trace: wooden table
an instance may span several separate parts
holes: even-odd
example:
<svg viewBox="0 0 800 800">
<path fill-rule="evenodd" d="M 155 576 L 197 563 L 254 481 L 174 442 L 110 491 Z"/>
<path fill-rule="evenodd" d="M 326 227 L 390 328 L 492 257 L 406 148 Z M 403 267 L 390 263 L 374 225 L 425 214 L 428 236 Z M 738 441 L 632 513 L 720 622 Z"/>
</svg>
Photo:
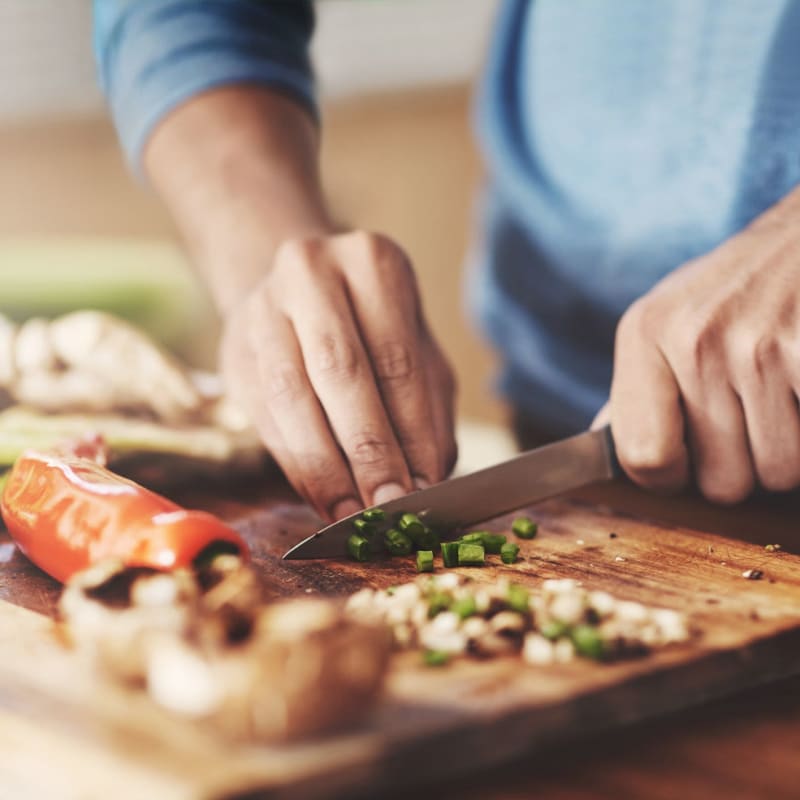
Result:
<svg viewBox="0 0 800 800">
<path fill-rule="evenodd" d="M 797 798 L 800 791 L 800 677 L 796 677 L 688 711 L 554 747 L 530 759 L 444 785 L 435 785 L 394 797 L 523 798 L 535 796 L 544 800 L 582 800 L 590 798 L 677 798 Z M 694 496 L 668 500 L 645 494 L 626 484 L 617 484 L 591 488 L 572 495 L 577 501 L 591 505 L 607 504 L 636 518 L 671 525 L 683 525 L 759 544 L 779 542 L 787 552 L 800 553 L 800 534 L 796 521 L 800 516 L 800 495 L 757 498 L 736 509 L 713 508 Z M 305 592 L 310 585 L 325 593 L 338 593 L 349 580 L 344 564 L 342 584 L 314 562 L 278 562 L 277 553 L 314 527 L 313 517 L 276 478 L 268 490 L 246 488 L 209 501 L 207 493 L 185 492 L 184 503 L 203 506 L 263 529 L 268 519 L 270 546 L 254 551 L 277 596 Z M 51 614 L 58 590 L 7 543 L 0 542 L 0 599 Z"/>
</svg>

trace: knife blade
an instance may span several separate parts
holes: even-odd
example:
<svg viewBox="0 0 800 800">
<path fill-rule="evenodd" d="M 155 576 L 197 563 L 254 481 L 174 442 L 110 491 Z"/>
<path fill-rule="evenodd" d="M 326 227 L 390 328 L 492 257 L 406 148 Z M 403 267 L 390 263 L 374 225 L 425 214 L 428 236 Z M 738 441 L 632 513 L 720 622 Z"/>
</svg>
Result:
<svg viewBox="0 0 800 800">
<path fill-rule="evenodd" d="M 466 475 L 450 479 L 381 505 L 388 518 L 404 512 L 416 513 L 427 525 L 441 532 L 454 531 L 523 507 L 555 495 L 595 482 L 612 478 L 620 474 L 610 429 L 608 425 L 600 430 L 586 432 L 555 443 L 531 450 L 506 461 Z M 328 526 L 297 544 L 284 554 L 283 559 L 310 559 L 346 556 L 348 537 L 354 532 L 353 521 L 364 513 L 360 511 Z M 380 549 L 380 542 L 375 541 L 376 549 Z"/>
</svg>

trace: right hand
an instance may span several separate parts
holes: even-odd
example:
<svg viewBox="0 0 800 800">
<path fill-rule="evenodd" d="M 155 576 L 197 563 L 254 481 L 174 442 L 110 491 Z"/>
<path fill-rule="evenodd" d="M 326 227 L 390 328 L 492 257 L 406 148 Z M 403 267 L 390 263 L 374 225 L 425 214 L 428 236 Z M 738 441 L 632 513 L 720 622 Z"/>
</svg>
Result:
<svg viewBox="0 0 800 800">
<path fill-rule="evenodd" d="M 413 272 L 406 254 L 392 241 L 380 235 L 354 232 L 285 241 L 277 250 L 268 273 L 226 317 L 221 352 L 222 370 L 233 398 L 249 414 L 269 450 L 295 488 L 327 520 L 339 519 L 366 505 L 380 504 L 445 478 L 454 465 L 456 454 L 454 431 L 454 378 L 424 319 Z"/>
</svg>

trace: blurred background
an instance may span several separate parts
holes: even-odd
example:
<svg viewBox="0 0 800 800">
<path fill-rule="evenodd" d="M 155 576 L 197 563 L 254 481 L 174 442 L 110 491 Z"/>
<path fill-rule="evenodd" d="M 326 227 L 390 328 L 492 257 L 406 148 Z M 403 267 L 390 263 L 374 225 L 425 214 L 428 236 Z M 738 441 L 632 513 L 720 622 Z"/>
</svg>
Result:
<svg viewBox="0 0 800 800">
<path fill-rule="evenodd" d="M 324 131 L 323 168 L 332 205 L 340 218 L 393 236 L 404 245 L 416 264 L 429 320 L 459 373 L 463 466 L 476 466 L 504 455 L 510 445 L 503 428 L 505 413 L 491 391 L 492 357 L 463 313 L 462 272 L 471 237 L 472 207 L 482 173 L 470 126 L 471 102 L 498 0 L 319 0 L 314 56 L 320 82 Z M 131 178 L 122 159 L 96 83 L 91 45 L 91 2 L 83 0 L 0 0 L 0 311 L 17 317 L 56 313 L 69 307 L 103 307 L 138 321 L 199 366 L 213 365 L 216 324 L 203 294 L 192 278 L 170 220 L 155 197 Z"/>
</svg>

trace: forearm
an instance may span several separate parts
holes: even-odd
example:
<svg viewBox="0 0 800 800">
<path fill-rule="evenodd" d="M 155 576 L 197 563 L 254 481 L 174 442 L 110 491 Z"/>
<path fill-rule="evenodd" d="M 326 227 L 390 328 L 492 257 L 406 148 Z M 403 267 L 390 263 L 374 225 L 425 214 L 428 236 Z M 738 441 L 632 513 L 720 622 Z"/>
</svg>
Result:
<svg viewBox="0 0 800 800">
<path fill-rule="evenodd" d="M 220 311 L 224 314 L 237 304 L 264 274 L 278 245 L 286 239 L 330 232 L 333 227 L 325 205 L 318 169 L 318 130 L 307 112 L 294 101 L 262 87 L 241 86 L 217 89 L 196 96 L 166 116 L 153 133 L 143 153 L 144 170 L 173 215 Z"/>
</svg>

